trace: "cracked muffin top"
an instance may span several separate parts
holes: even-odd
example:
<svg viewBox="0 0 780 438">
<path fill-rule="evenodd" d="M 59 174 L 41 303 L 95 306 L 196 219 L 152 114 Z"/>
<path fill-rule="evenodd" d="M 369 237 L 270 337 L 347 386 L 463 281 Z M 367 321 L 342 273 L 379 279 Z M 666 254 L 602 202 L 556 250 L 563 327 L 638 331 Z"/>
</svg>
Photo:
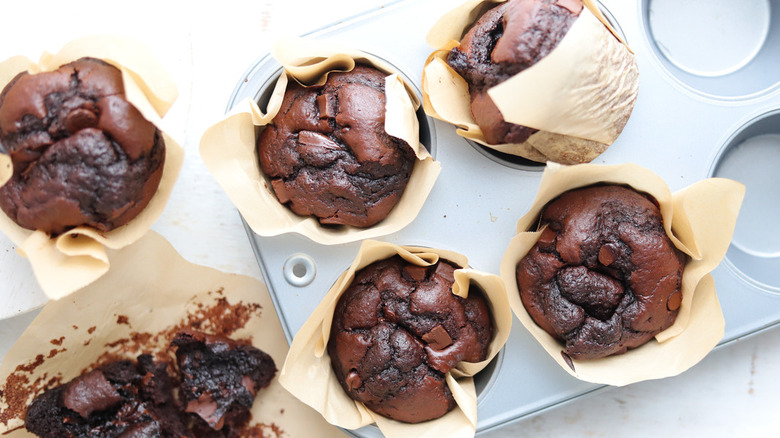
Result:
<svg viewBox="0 0 780 438">
<path fill-rule="evenodd" d="M 385 115 L 385 74 L 371 67 L 359 65 L 349 72 L 330 72 L 325 85 L 305 87 L 294 81 L 289 83 L 279 112 L 258 138 L 258 157 L 262 171 L 270 178 L 273 190 L 279 201 L 301 216 L 315 216 L 323 224 L 369 227 L 384 219 L 400 199 L 407 184 L 416 160 L 415 153 L 405 141 L 388 135 L 384 129 Z"/>
<path fill-rule="evenodd" d="M 564 353 L 574 359 L 593 359 L 622 353 L 642 345 L 673 324 L 682 301 L 681 286 L 686 257 L 667 236 L 660 211 L 654 199 L 627 187 L 612 185 L 604 185 L 571 190 L 545 205 L 539 226 L 547 226 L 537 242 L 516 267 L 516 277 L 523 305 L 538 326 L 565 344 Z"/>
<path fill-rule="evenodd" d="M 0 190 L 0 208 L 21 227 L 57 235 L 75 227 L 84 225 L 103 231 L 109 231 L 125 224 L 138 215 L 149 202 L 156 191 L 162 176 L 165 148 L 163 137 L 155 125 L 145 119 L 137 109 L 126 100 L 121 72 L 110 64 L 94 58 L 81 58 L 54 71 L 35 74 L 21 72 L 0 92 L 0 152 L 9 154 L 13 164 L 13 176 Z"/>
<path fill-rule="evenodd" d="M 446 383 L 446 374 L 461 361 L 474 362 L 485 361 L 494 330 L 489 308 L 480 291 L 472 286 L 466 299 L 452 294 L 455 266 L 442 258 L 434 266 L 422 267 L 407 262 L 398 256 L 370 264 L 355 274 L 355 279 L 341 297 L 335 309 L 328 348 L 333 369 L 343 388 L 352 399 L 362 402 L 371 410 L 389 418 L 409 423 L 416 423 L 441 417 L 457 405 Z"/>
</svg>

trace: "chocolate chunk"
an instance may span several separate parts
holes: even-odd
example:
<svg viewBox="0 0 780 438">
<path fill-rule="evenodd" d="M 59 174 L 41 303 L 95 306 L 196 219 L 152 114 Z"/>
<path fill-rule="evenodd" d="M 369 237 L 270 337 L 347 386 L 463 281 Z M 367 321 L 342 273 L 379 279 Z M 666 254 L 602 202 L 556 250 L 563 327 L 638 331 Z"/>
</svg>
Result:
<svg viewBox="0 0 780 438">
<path fill-rule="evenodd" d="M 185 411 L 189 413 L 195 413 L 205 421 L 212 428 L 216 430 L 222 429 L 224 422 L 223 415 L 217 415 L 217 404 L 208 393 L 203 393 L 196 399 L 189 401 L 186 406 Z"/>
<path fill-rule="evenodd" d="M 432 349 L 437 350 L 442 350 L 452 344 L 452 339 L 447 332 L 441 325 L 437 325 L 429 332 L 422 336 L 423 341 L 425 341 Z"/>
<path fill-rule="evenodd" d="M 68 408 L 78 413 L 83 418 L 89 417 L 93 412 L 105 410 L 114 406 L 123 400 L 122 398 L 112 385 L 106 380 L 104 374 L 99 370 L 95 370 L 74 380 L 63 392 L 63 404 Z"/>
<path fill-rule="evenodd" d="M 611 244 L 606 244 L 601 247 L 598 254 L 598 258 L 599 262 L 605 266 L 611 265 L 616 259 L 618 254 L 615 248 Z"/>
<path fill-rule="evenodd" d="M 427 267 L 420 266 L 409 264 L 404 269 L 404 273 L 412 280 L 418 282 L 422 281 L 426 278 L 427 274 Z"/>
</svg>

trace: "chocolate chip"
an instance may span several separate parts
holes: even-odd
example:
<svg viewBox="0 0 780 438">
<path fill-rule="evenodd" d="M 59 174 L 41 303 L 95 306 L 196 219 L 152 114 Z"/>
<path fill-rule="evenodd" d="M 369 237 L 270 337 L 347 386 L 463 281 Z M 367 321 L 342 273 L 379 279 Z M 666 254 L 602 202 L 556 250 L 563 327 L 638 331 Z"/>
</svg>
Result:
<svg viewBox="0 0 780 438">
<path fill-rule="evenodd" d="M 671 311 L 678 310 L 681 304 L 682 300 L 682 295 L 680 291 L 676 291 L 670 295 L 667 302 L 667 309 Z"/>
<path fill-rule="evenodd" d="M 190 401 L 185 408 L 185 412 L 197 414 L 213 428 L 219 430 L 224 423 L 224 419 L 222 415 L 218 415 L 217 412 L 218 405 L 209 394 L 204 392 L 204 393 L 200 395 L 198 399 Z"/>
<path fill-rule="evenodd" d="M 538 244 L 546 246 L 551 244 L 555 241 L 557 234 L 555 231 L 548 227 L 543 231 L 538 240 Z"/>
<path fill-rule="evenodd" d="M 272 179 L 271 182 L 273 189 L 274 193 L 279 201 L 279 202 L 284 203 L 289 202 L 290 198 L 283 180 L 279 179 Z"/>
<path fill-rule="evenodd" d="M 98 118 L 95 113 L 87 109 L 80 108 L 73 111 L 68 114 L 65 122 L 65 126 L 68 132 L 74 133 L 82 129 L 96 127 L 98 123 Z"/>
<path fill-rule="evenodd" d="M 346 377 L 345 382 L 349 391 L 353 390 L 361 387 L 362 385 L 362 381 L 356 371 L 352 370 Z"/>
</svg>

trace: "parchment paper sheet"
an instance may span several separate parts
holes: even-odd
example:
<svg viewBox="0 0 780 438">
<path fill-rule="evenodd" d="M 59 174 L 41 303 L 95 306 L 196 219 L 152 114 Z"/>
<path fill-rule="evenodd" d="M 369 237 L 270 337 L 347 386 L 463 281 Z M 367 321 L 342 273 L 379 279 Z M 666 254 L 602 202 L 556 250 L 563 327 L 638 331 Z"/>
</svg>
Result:
<svg viewBox="0 0 780 438">
<path fill-rule="evenodd" d="M 278 368 L 283 363 L 288 347 L 266 286 L 260 281 L 250 277 L 223 273 L 217 270 L 192 264 L 183 259 L 164 238 L 151 231 L 137 242 L 119 251 L 108 251 L 113 262 L 109 272 L 91 285 L 62 300 L 49 302 L 5 357 L 0 368 L 0 385 L 5 385 L 7 377 L 19 366 L 34 363 L 37 355 L 50 356 L 52 348 L 59 351 L 26 374 L 31 382 L 44 375 L 44 381 L 59 375 L 64 383 L 77 376 L 107 352 L 113 351 L 120 357 L 133 358 L 144 352 L 164 350 L 170 340 L 164 336 L 159 346 L 149 341 L 137 350 L 125 351 L 120 344 L 111 348 L 106 345 L 133 337 L 134 332 L 154 334 L 165 331 L 194 315 L 194 320 L 202 330 L 209 332 L 218 325 L 207 319 L 203 323 L 197 316 L 221 298 L 242 309 L 259 306 L 258 311 L 247 310 L 245 325 L 230 336 L 235 339 L 251 339 L 251 343 L 272 356 Z M 265 437 L 344 437 L 342 433 L 322 420 L 320 415 L 284 390 L 275 377 L 269 387 L 259 391 L 252 409 L 253 423 L 262 423 Z M 0 386 L 0 411 L 5 410 L 10 402 L 28 394 L 8 391 L 8 387 Z M 17 418 L 4 424 L 0 421 L 0 433 L 20 425 L 22 420 Z M 34 436 L 22 428 L 7 434 L 11 438 Z M 219 313 L 214 319 L 236 316 Z M 117 323 L 120 316 L 124 316 L 128 323 Z"/>
<path fill-rule="evenodd" d="M 556 48 L 536 64 L 488 90 L 488 94 L 495 103 L 506 121 L 540 130 L 522 144 L 489 145 L 471 115 L 468 85 L 446 62 L 447 55 L 453 47 L 457 47 L 465 30 L 487 10 L 504 0 L 470 0 L 444 15 L 429 32 L 427 42 L 436 49 L 425 64 L 423 76 L 423 104 L 427 114 L 458 126 L 457 133 L 463 137 L 499 151 L 542 162 L 549 160 L 565 164 L 590 162 L 616 140 L 628 120 L 638 93 L 638 71 L 634 55 L 618 38 L 592 1 L 585 0 L 585 8 Z"/>
<path fill-rule="evenodd" d="M 419 140 L 419 127 L 415 112 L 420 104 L 411 86 L 404 81 L 391 65 L 372 55 L 318 41 L 297 38 L 278 41 L 274 46 L 272 54 L 284 67 L 268 104 L 267 113 L 263 114 L 255 102 L 249 98 L 237 104 L 228 116 L 209 128 L 203 135 L 200 146 L 200 153 L 207 167 L 255 233 L 262 236 L 271 236 L 293 232 L 301 234 L 318 243 L 325 244 L 339 244 L 377 237 L 398 231 L 410 223 L 421 209 L 440 171 L 440 164 L 433 159 Z M 350 71 L 357 62 L 369 64 L 390 75 L 386 78 L 386 108 L 385 129 L 388 134 L 405 140 L 415 152 L 417 160 L 403 195 L 387 217 L 372 227 L 360 228 L 346 226 L 324 227 L 313 217 L 298 216 L 275 198 L 269 179 L 260 169 L 256 151 L 256 140 L 264 126 L 268 125 L 279 110 L 288 81 L 295 80 L 307 85 L 324 84 L 329 71 Z"/>
<path fill-rule="evenodd" d="M 397 254 L 409 262 L 421 266 L 429 266 L 442 257 L 460 266 L 468 266 L 468 260 L 463 256 L 454 252 L 430 248 L 402 247 L 388 243 L 366 240 L 362 244 L 357 256 L 348 270 L 341 275 L 295 337 L 280 376 L 280 381 L 287 390 L 322 414 L 325 419 L 331 423 L 347 429 L 355 429 L 375 422 L 386 438 L 424 437 L 428 438 L 441 437 L 461 438 L 472 437 L 475 432 L 477 417 L 476 401 L 477 397 L 471 376 L 483 369 L 505 344 L 511 328 L 511 314 L 501 279 L 496 276 L 467 268 L 456 270 L 453 293 L 463 297 L 467 296 L 470 282 L 477 284 L 484 292 L 492 312 L 495 331 L 486 360 L 478 363 L 462 362 L 448 374 L 447 381 L 458 405 L 455 409 L 441 418 L 417 424 L 408 424 L 392 420 L 372 412 L 361 403 L 350 399 L 338 382 L 332 369 L 327 351 L 333 313 L 339 298 L 351 283 L 356 272 L 371 263 L 391 257 Z"/>
<path fill-rule="evenodd" d="M 126 225 L 106 233 L 84 226 L 75 228 L 54 238 L 41 231 L 33 231 L 22 228 L 0 211 L 0 228 L 18 247 L 17 251 L 29 259 L 35 275 L 44 293 L 51 299 L 59 299 L 91 283 L 108 271 L 110 263 L 105 248 L 118 249 L 137 241 L 147 231 L 161 214 L 169 198 L 183 161 L 183 150 L 174 139 L 163 132 L 166 148 L 166 152 L 162 178 L 157 191 L 145 209 Z M 139 110 L 146 119 L 158 126 L 162 116 L 166 113 L 177 97 L 176 85 L 147 48 L 135 41 L 118 37 L 103 36 L 82 38 L 68 43 L 56 54 L 44 53 L 37 64 L 24 57 L 17 56 L 0 63 L 0 90 L 22 70 L 34 73 L 56 70 L 59 66 L 85 56 L 103 59 L 121 70 L 127 99 Z M 0 182 L 5 183 L 12 175 L 10 158 L 6 155 L 0 155 Z"/>
<path fill-rule="evenodd" d="M 635 164 L 563 166 L 548 162 L 536 197 L 528 213 L 518 221 L 517 234 L 510 242 L 501 264 L 501 276 L 506 284 L 510 305 L 521 322 L 559 365 L 573 376 L 585 381 L 620 386 L 640 381 L 677 375 L 699 362 L 723 338 L 724 320 L 710 272 L 718 265 L 728 249 L 744 193 L 744 186 L 734 181 L 720 178 L 705 179 L 672 194 L 664 181 L 654 173 Z M 658 201 L 667 234 L 677 248 L 689 255 L 682 281 L 683 300 L 675 323 L 646 344 L 627 353 L 594 360 L 573 360 L 573 371 L 561 356 L 562 344 L 536 325 L 525 309 L 520 298 L 515 271 L 517 265 L 537 241 L 541 233 L 526 230 L 535 230 L 543 207 L 564 192 L 599 183 L 610 183 L 626 185 L 652 196 Z"/>
</svg>

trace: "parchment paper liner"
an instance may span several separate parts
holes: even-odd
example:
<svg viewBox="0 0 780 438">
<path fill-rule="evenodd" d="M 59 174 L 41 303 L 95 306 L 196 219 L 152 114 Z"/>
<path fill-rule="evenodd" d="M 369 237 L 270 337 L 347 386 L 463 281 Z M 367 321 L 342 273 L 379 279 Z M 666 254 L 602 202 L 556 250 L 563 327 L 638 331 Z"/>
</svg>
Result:
<svg viewBox="0 0 780 438">
<path fill-rule="evenodd" d="M 415 111 L 420 105 L 412 87 L 403 80 L 394 67 L 377 57 L 358 51 L 318 41 L 297 38 L 281 40 L 274 45 L 271 55 L 286 68 L 276 84 L 268 105 L 267 114 L 263 114 L 253 99 L 246 99 L 235 106 L 228 116 L 208 129 L 203 135 L 200 146 L 200 153 L 207 167 L 255 233 L 262 236 L 271 236 L 293 232 L 301 234 L 320 244 L 340 244 L 393 233 L 408 225 L 420 211 L 440 171 L 440 164 L 433 159 L 419 140 L 419 124 Z M 270 123 L 279 110 L 287 83 L 292 78 L 304 84 L 323 84 L 329 71 L 351 71 L 356 62 L 367 63 L 391 75 L 386 78 L 386 113 L 385 128 L 388 134 L 405 140 L 415 151 L 417 159 L 407 186 L 401 198 L 385 219 L 367 229 L 347 226 L 323 227 L 314 216 L 305 217 L 297 215 L 277 200 L 271 188 L 270 179 L 260 170 L 256 150 L 256 139 L 263 127 Z"/>
<path fill-rule="evenodd" d="M 149 203 L 138 216 L 125 225 L 106 233 L 85 226 L 74 228 L 53 239 L 45 232 L 28 230 L 19 226 L 0 210 L 0 229 L 18 246 L 17 251 L 29 259 L 36 278 L 45 294 L 52 299 L 59 299 L 91 283 L 108 271 L 110 263 L 105 248 L 118 249 L 137 241 L 147 231 L 161 214 L 171 193 L 183 161 L 183 150 L 173 138 L 163 132 L 166 148 L 163 175 L 157 191 Z M 56 54 L 44 53 L 37 64 L 22 56 L 14 57 L 0 63 L 0 91 L 23 69 L 33 73 L 56 70 L 60 66 L 85 56 L 103 59 L 121 70 L 127 100 L 137 108 L 145 118 L 159 127 L 161 118 L 166 113 L 177 97 L 176 85 L 148 50 L 137 41 L 116 37 L 103 36 L 83 38 L 71 41 Z M 13 175 L 9 156 L 0 154 L 0 183 L 4 184 Z"/>
<path fill-rule="evenodd" d="M 550 161 L 568 164 L 590 162 L 614 142 L 627 122 L 637 96 L 639 81 L 635 57 L 613 30 L 592 0 L 584 0 L 585 8 L 556 48 L 540 61 L 506 81 L 487 91 L 507 121 L 541 130 L 521 144 L 489 145 L 471 115 L 468 83 L 446 64 L 447 53 L 456 46 L 468 27 L 490 8 L 506 0 L 470 0 L 443 16 L 428 33 L 427 43 L 436 49 L 425 63 L 422 84 L 424 110 L 429 115 L 457 126 L 458 135 L 499 151 L 541 162 Z"/>
<path fill-rule="evenodd" d="M 542 178 L 537 196 L 528 213 L 517 222 L 518 233 L 510 242 L 501 264 L 501 276 L 506 285 L 510 304 L 514 313 L 531 334 L 560 366 L 572 375 L 584 381 L 621 386 L 640 381 L 677 375 L 699 362 L 722 339 L 725 323 L 710 272 L 717 266 L 728 249 L 744 193 L 744 186 L 734 181 L 718 178 L 705 179 L 672 194 L 664 181 L 651 171 L 634 164 L 612 165 L 608 166 L 588 164 L 568 166 L 549 163 Z M 541 211 L 546 204 L 564 192 L 598 183 L 610 183 L 627 185 L 638 191 L 650 194 L 658 201 L 667 234 L 676 247 L 690 256 L 683 275 L 682 288 L 683 300 L 675 323 L 646 344 L 624 354 L 593 360 L 573 360 L 574 371 L 562 358 L 563 345 L 535 324 L 525 309 L 520 298 L 515 271 L 517 264 L 537 241 L 542 232 L 525 231 L 536 228 Z"/>
<path fill-rule="evenodd" d="M 220 290 L 230 303 L 258 303 L 262 308 L 261 313 L 254 313 L 242 329 L 230 336 L 235 339 L 251 338 L 252 344 L 271 355 L 278 368 L 286 355 L 288 347 L 266 286 L 262 282 L 250 277 L 223 273 L 214 269 L 192 264 L 183 259 L 164 238 L 151 231 L 137 242 L 120 251 L 110 251 L 112 266 L 109 272 L 91 285 L 71 295 L 69 299 L 49 302 L 6 355 L 0 368 L 0 384 L 4 384 L 8 375 L 20 364 L 30 363 L 39 354 L 47 355 L 54 346 L 50 340 L 65 336 L 58 350 L 65 350 L 46 360 L 33 371 L 30 381 L 47 373 L 48 377 L 62 376 L 64 383 L 77 376 L 100 356 L 111 349 L 105 344 L 129 337 L 132 331 L 155 333 L 168 329 L 182 320 L 200 304 L 213 304 L 220 296 L 213 293 Z M 269 387 L 259 391 L 252 409 L 253 423 L 277 424 L 289 437 L 310 436 L 314 430 L 319 437 L 343 437 L 342 433 L 328 424 L 315 412 L 291 395 L 274 379 Z M 0 409 L 5 409 L 7 400 L 20 395 L 4 392 L 0 397 Z M 157 347 L 150 346 L 148 351 L 120 353 L 123 357 L 134 358 L 143 352 L 160 351 Z M 0 424 L 0 433 L 22 424 L 21 418 L 6 425 Z M 33 436 L 21 428 L 8 434 L 10 438 Z M 131 324 L 117 324 L 117 315 L 125 315 Z"/>
<path fill-rule="evenodd" d="M 454 252 L 431 248 L 403 247 L 378 241 L 366 240 L 362 244 L 356 257 L 349 269 L 340 276 L 294 338 L 279 378 L 282 385 L 295 396 L 321 413 L 328 422 L 347 429 L 356 429 L 375 422 L 386 438 L 427 437 L 442 437 L 461 438 L 472 437 L 475 432 L 477 417 L 477 398 L 472 376 L 487 366 L 507 341 L 511 327 L 511 315 L 502 282 L 497 276 L 466 268 L 456 270 L 453 294 L 466 297 L 470 281 L 480 286 L 491 309 L 495 331 L 486 360 L 478 363 L 462 362 L 447 375 L 447 382 L 459 406 L 441 418 L 417 424 L 409 424 L 389 419 L 373 412 L 360 403 L 349 398 L 338 382 L 332 369 L 327 349 L 334 309 L 340 297 L 353 280 L 355 272 L 374 262 L 399 255 L 409 262 L 422 266 L 429 266 L 442 258 L 461 266 L 468 266 L 468 260 L 464 256 Z"/>
</svg>

